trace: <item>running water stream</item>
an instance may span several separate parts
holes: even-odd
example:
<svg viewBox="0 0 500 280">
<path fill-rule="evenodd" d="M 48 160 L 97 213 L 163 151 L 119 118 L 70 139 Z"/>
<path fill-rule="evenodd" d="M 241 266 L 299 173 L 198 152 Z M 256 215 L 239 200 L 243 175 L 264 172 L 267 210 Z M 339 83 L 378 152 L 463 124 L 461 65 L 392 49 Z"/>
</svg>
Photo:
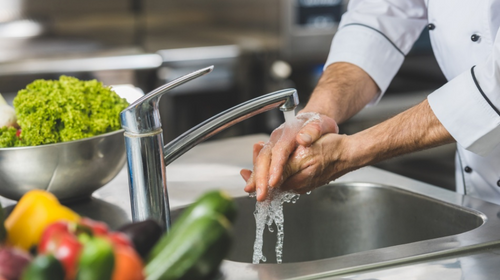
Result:
<svg viewBox="0 0 500 280">
<path fill-rule="evenodd" d="M 263 254 L 262 250 L 263 246 L 263 233 L 267 224 L 269 232 L 274 232 L 273 223 L 276 225 L 277 233 L 277 239 L 275 249 L 277 263 L 282 263 L 282 258 L 284 235 L 284 223 L 283 204 L 291 202 L 294 203 L 299 199 L 300 195 L 290 191 L 283 191 L 278 188 L 272 188 L 268 187 L 268 195 L 265 201 L 260 202 L 256 201 L 256 208 L 254 214 L 256 225 L 256 236 L 254 244 L 253 260 L 252 261 L 255 265 L 261 262 L 266 262 L 266 258 Z M 292 126 L 296 120 L 294 111 L 284 112 L 285 122 L 285 131 L 288 126 Z"/>
<path fill-rule="evenodd" d="M 256 222 L 256 238 L 254 244 L 253 263 L 257 265 L 260 261 L 265 262 L 267 260 L 262 251 L 263 245 L 263 233 L 267 224 L 269 232 L 274 232 L 273 223 L 276 225 L 277 233 L 277 239 L 275 248 L 276 256 L 276 263 L 282 263 L 282 256 L 284 236 L 284 225 L 283 204 L 286 202 L 290 202 L 295 203 L 301 195 L 287 191 L 282 191 L 276 188 L 270 188 L 269 191 L 268 196 L 265 201 L 256 203 L 256 208 L 254 215 Z"/>
</svg>

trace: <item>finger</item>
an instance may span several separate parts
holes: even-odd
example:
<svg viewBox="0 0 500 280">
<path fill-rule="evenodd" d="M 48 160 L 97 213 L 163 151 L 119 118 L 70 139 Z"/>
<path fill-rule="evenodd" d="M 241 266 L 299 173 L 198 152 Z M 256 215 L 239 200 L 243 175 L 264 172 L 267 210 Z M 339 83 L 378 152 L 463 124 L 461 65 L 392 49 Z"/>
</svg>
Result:
<svg viewBox="0 0 500 280">
<path fill-rule="evenodd" d="M 255 186 L 255 182 L 252 171 L 247 169 L 240 170 L 240 174 L 245 181 L 246 181 L 246 185 L 244 189 L 247 192 L 252 193 L 250 192 L 255 192 L 256 188 Z M 264 146 L 264 142 L 262 141 L 255 144 L 254 143 L 253 150 L 253 164 L 255 167 L 256 161 L 256 159 Z"/>
<path fill-rule="evenodd" d="M 243 178 L 246 183 L 250 178 L 252 174 L 252 171 L 248 169 L 242 169 L 240 172 L 241 177 Z"/>
<path fill-rule="evenodd" d="M 316 121 L 312 121 L 308 123 L 301 129 L 297 135 L 296 140 L 299 145 L 309 146 L 316 141 L 323 135 L 329 133 L 338 133 L 338 126 L 334 120 L 328 117 L 322 117 L 321 120 Z"/>
<path fill-rule="evenodd" d="M 300 171 L 300 168 L 293 163 L 292 164 L 289 160 L 282 168 L 282 175 L 275 186 L 280 186 L 280 189 L 284 181 L 288 180 L 289 177 Z"/>
<path fill-rule="evenodd" d="M 265 145 L 261 150 L 259 154 L 256 159 L 254 167 L 254 176 L 256 192 L 258 201 L 264 201 L 267 195 L 268 176 L 271 154 L 271 149 L 269 145 Z"/>
<path fill-rule="evenodd" d="M 241 177 L 245 180 L 246 184 L 244 188 L 244 191 L 248 193 L 251 193 L 256 191 L 255 188 L 255 183 L 252 171 L 247 169 L 242 169 L 240 172 Z"/>
<path fill-rule="evenodd" d="M 279 148 L 283 145 L 284 129 L 284 125 L 282 124 L 281 126 L 274 130 L 271 136 L 267 147 L 270 148 L 269 153 L 265 155 L 269 156 L 268 157 L 268 163 L 267 170 L 265 170 L 267 182 L 266 180 L 266 192 L 267 190 L 267 186 L 271 185 L 270 184 L 269 180 L 270 170 L 270 165 L 272 161 L 273 157 L 279 156 L 281 154 L 280 149 L 282 148 Z M 262 179 L 264 178 L 262 177 L 258 177 Z M 255 162 L 254 165 L 255 167 Z"/>
<path fill-rule="evenodd" d="M 291 153 L 295 150 L 296 144 L 294 136 L 287 139 L 283 139 L 274 146 L 272 150 L 269 179 L 268 186 L 274 187 L 278 186 L 283 177 L 283 170 L 286 163 L 289 158 Z"/>
<path fill-rule="evenodd" d="M 280 126 L 271 133 L 270 139 L 267 144 L 259 145 L 260 144 L 254 145 L 254 152 L 258 153 L 254 160 L 254 171 L 252 176 L 255 186 L 258 201 L 264 201 L 267 195 L 267 190 L 269 178 L 269 168 L 271 157 L 272 148 L 279 139 L 280 139 L 283 132 L 283 126 Z M 248 187 L 251 189 L 251 186 Z"/>
<path fill-rule="evenodd" d="M 263 141 L 257 142 L 259 143 L 254 144 L 253 149 L 253 165 L 255 165 L 257 156 L 258 156 L 260 152 L 264 146 L 265 143 Z"/>
</svg>

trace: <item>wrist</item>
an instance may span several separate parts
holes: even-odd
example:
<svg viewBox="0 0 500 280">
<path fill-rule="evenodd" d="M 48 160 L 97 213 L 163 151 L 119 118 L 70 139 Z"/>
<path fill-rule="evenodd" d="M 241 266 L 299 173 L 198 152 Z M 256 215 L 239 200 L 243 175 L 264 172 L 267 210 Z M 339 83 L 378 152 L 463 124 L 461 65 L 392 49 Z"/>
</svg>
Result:
<svg viewBox="0 0 500 280">
<path fill-rule="evenodd" d="M 342 148 L 343 152 L 341 157 L 350 163 L 351 169 L 352 170 L 360 168 L 364 166 L 372 164 L 375 160 L 378 152 L 377 150 L 377 146 L 372 138 L 363 136 L 363 133 L 358 133 L 351 135 L 346 135 L 343 141 Z"/>
<path fill-rule="evenodd" d="M 337 121 L 339 111 L 336 107 L 337 103 L 335 99 L 337 92 L 333 89 L 324 89 L 316 87 L 312 94 L 310 99 L 304 108 L 299 113 L 318 113 L 322 115 L 327 116 Z"/>
<path fill-rule="evenodd" d="M 363 70 L 355 65 L 348 63 L 338 63 L 332 64 L 326 68 L 313 92 L 303 112 L 316 112 L 334 119 L 337 123 L 341 123 L 348 119 L 358 112 L 378 94 L 379 90 L 372 78 Z"/>
</svg>

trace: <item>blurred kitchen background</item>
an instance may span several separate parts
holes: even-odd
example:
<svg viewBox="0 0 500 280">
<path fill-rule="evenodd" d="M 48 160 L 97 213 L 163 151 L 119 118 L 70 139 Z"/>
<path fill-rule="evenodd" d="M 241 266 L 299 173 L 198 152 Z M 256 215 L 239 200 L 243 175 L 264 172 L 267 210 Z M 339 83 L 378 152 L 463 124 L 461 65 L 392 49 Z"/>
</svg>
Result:
<svg viewBox="0 0 500 280">
<path fill-rule="evenodd" d="M 169 141 L 196 124 L 232 106 L 257 96 L 283 88 L 294 87 L 299 91 L 301 103 L 305 104 L 320 75 L 334 34 L 347 2 L 339 0 L 93 0 L 0 0 L 0 91 L 10 103 L 17 92 L 35 79 L 56 79 L 63 74 L 85 79 L 97 79 L 108 85 L 131 84 L 147 92 L 181 75 L 206 66 L 216 65 L 212 73 L 176 89 L 161 99 L 161 110 L 165 141 Z M 342 133 L 353 133 L 390 117 L 424 99 L 426 95 L 446 82 L 438 67 L 430 48 L 428 30 L 424 30 L 386 94 L 378 106 L 366 109 L 340 128 Z M 449 189 L 454 189 L 454 144 L 406 156 L 384 162 L 376 166 Z M 284 120 L 278 109 L 250 119 L 216 136 L 218 138 L 256 133 L 269 133 Z"/>
</svg>

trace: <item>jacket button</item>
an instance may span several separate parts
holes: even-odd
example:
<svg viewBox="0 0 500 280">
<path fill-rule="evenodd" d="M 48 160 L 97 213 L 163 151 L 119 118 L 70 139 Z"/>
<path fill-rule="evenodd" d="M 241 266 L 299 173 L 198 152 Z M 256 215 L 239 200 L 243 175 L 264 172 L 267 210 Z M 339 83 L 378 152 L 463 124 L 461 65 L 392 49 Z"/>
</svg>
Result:
<svg viewBox="0 0 500 280">
<path fill-rule="evenodd" d="M 500 188 L 500 180 L 497 181 L 497 186 L 499 186 Z"/>
<path fill-rule="evenodd" d="M 474 34 L 471 36 L 471 40 L 474 42 L 477 42 L 480 38 L 480 36 L 476 34 Z"/>
<path fill-rule="evenodd" d="M 473 171 L 471 167 L 467 166 L 464 168 L 464 171 L 467 173 L 471 173 Z"/>
<path fill-rule="evenodd" d="M 433 23 L 429 23 L 431 24 L 428 24 L 428 29 L 430 30 L 434 30 L 435 29 L 435 25 Z"/>
</svg>

